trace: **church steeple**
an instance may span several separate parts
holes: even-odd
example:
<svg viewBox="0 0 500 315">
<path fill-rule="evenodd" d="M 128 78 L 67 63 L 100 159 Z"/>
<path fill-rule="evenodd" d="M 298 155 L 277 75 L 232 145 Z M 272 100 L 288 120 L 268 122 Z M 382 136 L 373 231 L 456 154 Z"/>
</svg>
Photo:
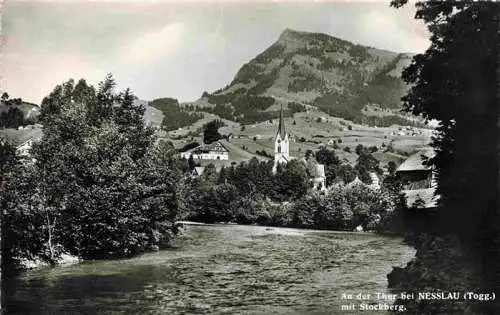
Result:
<svg viewBox="0 0 500 315">
<path fill-rule="evenodd" d="M 285 129 L 285 127 L 283 115 L 283 111 L 282 104 L 280 108 L 279 123 L 277 135 L 280 135 L 280 138 L 283 139 L 284 139 L 286 134 Z"/>
<path fill-rule="evenodd" d="M 285 130 L 285 127 L 283 114 L 283 110 L 282 105 L 280 109 L 279 124 L 278 129 L 275 140 L 275 149 L 274 154 L 275 152 L 274 160 L 273 173 L 275 173 L 277 169 L 277 164 L 285 164 L 290 160 L 289 153 L 289 137 Z"/>
</svg>

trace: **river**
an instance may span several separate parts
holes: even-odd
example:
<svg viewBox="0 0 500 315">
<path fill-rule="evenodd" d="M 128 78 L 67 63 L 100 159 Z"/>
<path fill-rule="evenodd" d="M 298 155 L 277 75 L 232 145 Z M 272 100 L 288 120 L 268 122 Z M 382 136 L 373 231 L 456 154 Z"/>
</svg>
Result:
<svg viewBox="0 0 500 315">
<path fill-rule="evenodd" d="M 387 275 L 394 266 L 404 266 L 414 255 L 414 250 L 403 244 L 400 237 L 383 236 L 369 233 L 331 232 L 255 226 L 225 225 L 187 225 L 181 235 L 172 242 L 172 249 L 145 254 L 131 259 L 89 262 L 72 265 L 32 270 L 23 273 L 8 285 L 7 314 L 283 314 L 341 314 L 340 305 L 347 302 L 340 299 L 342 294 L 387 292 Z"/>
</svg>

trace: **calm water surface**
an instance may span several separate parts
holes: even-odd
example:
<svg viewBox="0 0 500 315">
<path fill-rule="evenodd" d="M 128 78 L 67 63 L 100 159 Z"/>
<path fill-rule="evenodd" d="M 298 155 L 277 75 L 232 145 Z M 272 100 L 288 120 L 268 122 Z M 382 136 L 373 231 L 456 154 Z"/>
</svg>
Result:
<svg viewBox="0 0 500 315">
<path fill-rule="evenodd" d="M 393 266 L 404 266 L 414 255 L 414 250 L 402 244 L 402 238 L 362 233 L 325 232 L 305 230 L 232 225 L 216 225 L 212 226 L 187 226 L 182 235 L 173 242 L 174 249 L 147 254 L 131 259 L 124 260 L 89 262 L 70 266 L 33 270 L 23 274 L 9 285 L 8 314 L 341 314 L 340 305 L 346 302 L 341 300 L 341 293 L 364 293 L 387 292 L 387 275 Z"/>
</svg>

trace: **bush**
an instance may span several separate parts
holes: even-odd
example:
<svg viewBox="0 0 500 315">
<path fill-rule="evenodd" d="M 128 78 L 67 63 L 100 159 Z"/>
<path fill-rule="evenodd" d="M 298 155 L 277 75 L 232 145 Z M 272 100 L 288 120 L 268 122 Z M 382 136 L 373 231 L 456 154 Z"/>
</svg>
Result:
<svg viewBox="0 0 500 315">
<path fill-rule="evenodd" d="M 289 214 L 289 225 L 293 227 L 304 228 L 310 228 L 332 230 L 352 230 L 359 225 L 363 226 L 365 230 L 378 230 L 378 231 L 390 229 L 392 225 L 388 223 L 398 204 L 398 196 L 387 190 L 375 191 L 363 186 L 350 188 L 342 187 L 331 188 L 329 193 L 325 195 L 318 194 L 305 196 L 292 205 Z"/>
</svg>

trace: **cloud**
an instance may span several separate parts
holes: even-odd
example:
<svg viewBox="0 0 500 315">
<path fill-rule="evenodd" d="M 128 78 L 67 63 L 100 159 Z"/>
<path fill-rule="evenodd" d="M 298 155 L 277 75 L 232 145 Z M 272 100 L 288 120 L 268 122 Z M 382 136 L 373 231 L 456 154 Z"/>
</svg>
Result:
<svg viewBox="0 0 500 315">
<path fill-rule="evenodd" d="M 423 52 L 429 45 L 425 24 L 412 20 L 411 15 L 412 12 L 408 10 L 393 11 L 398 15 L 390 15 L 384 12 L 377 10 L 372 10 L 363 16 L 363 22 L 359 24 L 364 28 L 364 34 L 367 42 L 371 36 L 375 46 L 380 47 L 400 52 Z"/>
<path fill-rule="evenodd" d="M 120 86 L 128 87 L 145 99 L 168 96 L 175 97 L 185 101 L 197 99 L 204 90 L 211 91 L 226 85 L 242 65 L 271 45 L 285 28 L 325 33 L 361 44 L 399 52 L 423 52 L 428 45 L 428 35 L 424 26 L 414 20 L 414 5 L 409 5 L 397 10 L 389 7 L 388 2 L 357 0 L 352 2 L 324 1 L 317 3 L 284 0 L 277 4 L 267 0 L 237 2 L 233 0 L 191 0 L 189 4 L 176 0 L 171 3 L 153 1 L 137 3 L 133 0 L 124 2 L 75 1 L 71 4 L 55 2 L 41 3 L 7 1 L 3 22 L 5 40 L 3 50 L 2 88 L 10 94 L 37 103 L 52 90 L 54 86 L 70 78 L 78 79 L 82 77 L 94 84 L 103 79 L 106 73 L 111 72 Z"/>
<path fill-rule="evenodd" d="M 66 81 L 71 78 L 76 80 L 83 78 L 90 82 L 95 83 L 103 79 L 106 74 L 98 69 L 90 62 L 78 54 L 66 53 L 39 54 L 35 53 L 4 53 L 3 71 L 4 75 L 2 88 L 14 97 L 20 97 L 27 101 L 38 103 L 53 90 L 56 85 Z"/>
<path fill-rule="evenodd" d="M 186 34 L 187 29 L 183 23 L 171 23 L 160 29 L 152 30 L 140 35 L 133 40 L 130 45 L 127 45 L 124 54 L 124 62 L 128 64 L 134 64 L 147 61 L 152 62 L 158 59 L 175 53 L 179 51 L 182 45 L 182 41 Z"/>
</svg>

